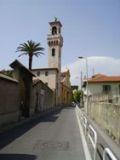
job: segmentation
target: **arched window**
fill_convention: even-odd
[[[52,56],[55,56],[55,48],[52,48]]]
[[[51,45],[53,45],[53,41],[51,41]]]
[[[54,26],[52,29],[52,35],[58,34],[57,33],[57,28]]]
[[[45,76],[48,76],[48,71],[45,71]]]
[[[37,71],[37,76],[40,76],[40,71]]]

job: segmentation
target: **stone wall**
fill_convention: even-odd
[[[120,105],[116,105],[112,103],[98,102],[91,102],[91,103],[89,102],[88,112],[89,116],[101,126],[101,128],[103,128],[111,137],[113,139],[119,144],[120,144]]]
[[[31,114],[35,112],[41,112],[49,110],[53,108],[54,106],[55,108],[55,96],[53,91],[45,84],[40,80],[37,81],[39,82],[34,82],[33,89],[32,88],[31,103]]]
[[[1,74],[0,75],[0,127],[4,125],[5,124],[6,124],[17,121],[19,116],[19,106],[20,102],[19,97],[19,83],[15,80],[6,76],[5,76]]]

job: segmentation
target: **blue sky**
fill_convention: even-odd
[[[49,32],[49,26],[48,22],[53,20],[54,16],[58,17],[58,19],[62,22],[63,26],[62,34],[64,39],[64,44],[62,52],[62,65],[66,66],[76,61],[78,56],[82,55],[87,57],[96,56],[115,57],[113,58],[119,59],[120,51],[120,0],[0,0],[0,69],[8,68],[9,64],[15,59],[18,58],[18,53],[15,52],[18,45],[21,43],[31,39],[38,42],[41,42],[41,44],[45,49],[45,56],[41,56],[40,58],[34,58],[33,67],[43,67],[47,66],[47,35]],[[22,62],[27,66],[28,62],[28,57],[23,57],[18,59]]]

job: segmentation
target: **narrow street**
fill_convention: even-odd
[[[75,111],[75,108],[69,107],[47,116],[46,117],[33,120],[13,129],[12,129],[4,134],[0,134],[0,160],[85,160],[83,148],[77,119]]]

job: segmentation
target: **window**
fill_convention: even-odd
[[[54,58],[55,54],[55,48],[53,48],[52,51],[52,55]]]
[[[45,76],[48,76],[48,71],[46,71],[45,74]]]
[[[111,86],[109,85],[103,85],[103,92],[105,93],[109,93],[111,90]]]
[[[37,71],[37,76],[40,76],[40,71]]]
[[[52,29],[52,35],[58,34],[57,33],[57,28],[54,26]]]

